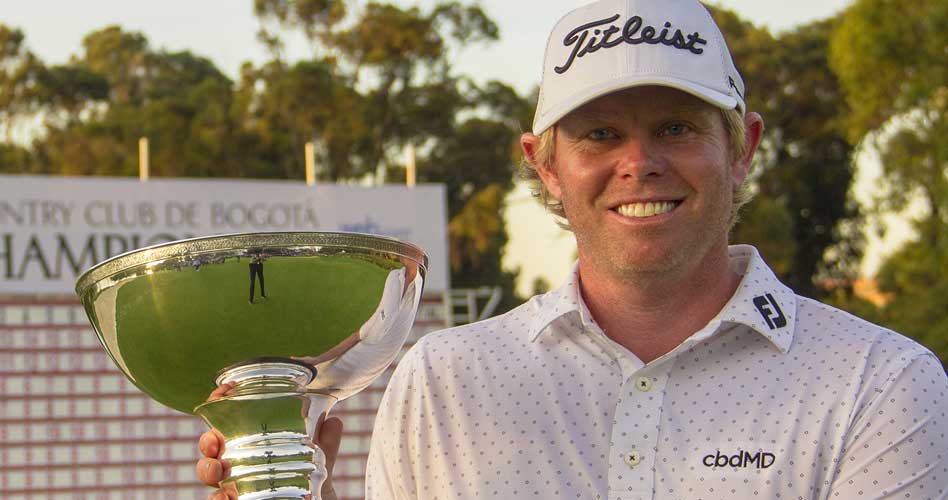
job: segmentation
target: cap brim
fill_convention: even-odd
[[[533,126],[533,134],[539,135],[567,114],[579,107],[595,99],[617,91],[635,87],[654,85],[674,88],[695,96],[713,105],[723,109],[733,109],[738,107],[739,101],[734,97],[686,80],[669,77],[636,76],[636,77],[615,79],[591,88],[586,88],[582,91],[562,100],[559,104],[548,109],[546,113],[536,116]]]

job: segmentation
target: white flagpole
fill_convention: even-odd
[[[147,182],[150,176],[149,165],[149,142],[146,136],[139,139],[139,172],[140,182]]]
[[[413,188],[416,184],[416,158],[414,144],[409,144],[406,151],[406,185]]]
[[[315,146],[313,142],[307,142],[305,145],[305,154],[306,176],[306,183],[309,187],[315,185],[316,181],[315,152]]]

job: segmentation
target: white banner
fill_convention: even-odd
[[[156,179],[143,183],[131,178],[14,176],[0,175],[0,294],[72,294],[76,277],[95,263],[130,250],[174,240],[216,234],[269,231],[350,231],[390,236],[421,246],[430,257],[426,291],[443,291],[449,288],[445,189],[440,185],[362,187],[350,185],[324,184],[310,187],[301,182],[221,179]]]

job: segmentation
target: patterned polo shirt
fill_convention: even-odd
[[[427,335],[401,360],[386,391],[376,421],[367,474],[367,499],[609,499],[613,500],[666,499],[948,499],[948,379],[937,357],[910,339],[799,295],[782,285],[751,246],[730,248],[731,266],[743,276],[737,291],[717,316],[672,351],[647,364],[603,334],[580,297],[576,270],[563,286],[494,319]]]

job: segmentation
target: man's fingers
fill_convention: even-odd
[[[343,427],[342,421],[334,416],[325,420],[320,427],[317,442],[318,446],[322,449],[326,456],[326,467],[331,476],[338,452],[340,444]]]
[[[208,496],[208,500],[237,500],[236,492],[232,489],[225,490],[218,490],[212,493]]]
[[[226,383],[214,389],[208,396],[207,401],[211,401],[219,399],[228,395],[233,388],[235,384],[233,383]]]
[[[199,449],[205,457],[215,458],[219,458],[223,452],[224,444],[223,436],[215,428],[202,434],[199,439]]]
[[[327,480],[322,485],[321,495],[324,500],[336,500],[337,498],[333,485],[332,475],[338,452],[340,445],[343,425],[341,420],[337,418],[328,418],[321,423],[316,439],[317,444],[324,453],[326,461],[326,467],[328,474]]]
[[[224,469],[222,463],[217,459],[205,457],[199,460],[196,467],[196,472],[199,479],[205,484],[216,487],[224,477]]]
[[[236,497],[232,497],[223,491],[219,490],[212,493],[208,496],[208,500],[229,500],[236,499]]]
[[[232,482],[229,484],[225,485],[220,489],[216,490],[208,495],[208,500],[238,500],[238,496],[235,488]]]

